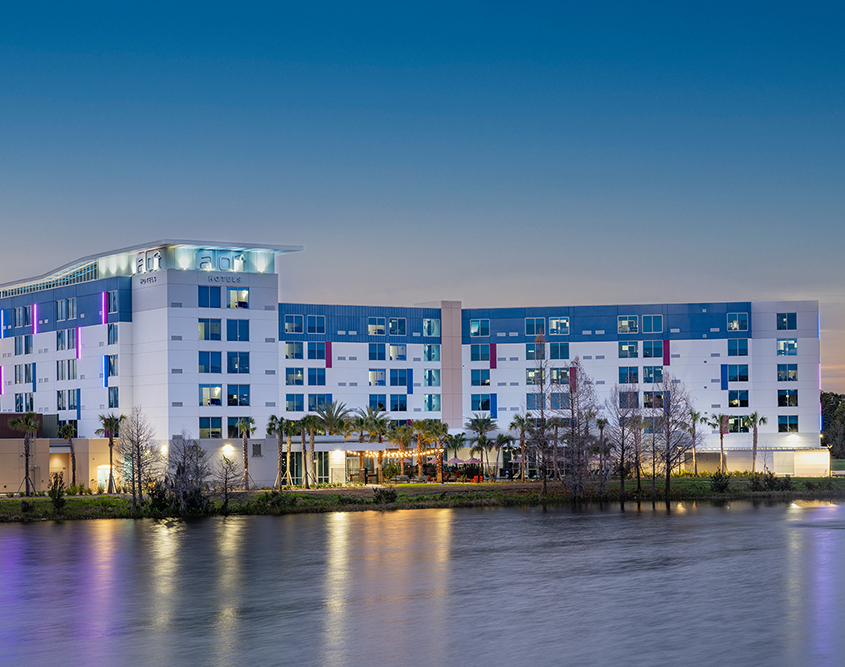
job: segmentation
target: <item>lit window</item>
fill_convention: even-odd
[[[250,372],[249,367],[249,352],[227,352],[227,372],[231,374],[247,374]]]
[[[286,342],[285,347],[285,359],[303,359],[303,342]]]
[[[407,335],[406,318],[389,318],[389,335],[394,336],[403,336]]]
[[[749,433],[749,421],[747,416],[728,416],[728,433]]]
[[[199,406],[209,407],[210,406],[222,406],[222,385],[199,385]]]
[[[471,337],[486,336],[490,335],[490,319],[472,319],[470,322],[470,331],[469,333]]]
[[[527,343],[526,346],[526,360],[541,360],[545,358],[545,345],[541,343]]]
[[[545,318],[525,318],[525,332],[526,336],[530,336],[545,335]]]
[[[646,391],[642,394],[644,395],[643,407],[647,409],[664,409],[664,403],[662,392]]]
[[[302,368],[292,367],[285,370],[286,385],[291,386],[302,386],[304,383],[304,369]]]
[[[659,314],[654,315],[642,315],[643,333],[661,333],[663,330],[663,316]]]
[[[385,335],[385,317],[368,317],[368,335]]]
[[[569,368],[551,368],[549,370],[550,382],[553,384],[567,384],[569,381]]]
[[[227,308],[236,308],[249,309],[249,288],[237,288],[229,287],[227,289]]]
[[[776,318],[777,330],[797,330],[797,313],[778,313]]]
[[[797,356],[797,339],[791,338],[793,339],[777,339],[777,355],[782,356]]]
[[[440,337],[440,318],[423,318],[422,334],[423,336],[434,337]]]
[[[638,383],[638,367],[634,366],[635,367],[619,367],[619,384]]]
[[[798,415],[789,415],[787,416],[778,416],[778,433],[798,433]]]
[[[491,405],[490,394],[471,394],[471,411],[489,411]]]
[[[206,319],[200,318],[198,321],[198,336],[199,340],[221,340],[221,319]]]
[[[663,354],[663,346],[662,341],[643,341],[643,358],[662,358]]]
[[[490,348],[489,344],[476,344],[470,346],[471,356],[471,361],[490,361]]]
[[[307,334],[325,334],[326,330],[326,318],[322,315],[307,315]]]
[[[663,366],[643,366],[643,382],[652,384],[657,383],[663,383]]]
[[[429,412],[437,412],[441,411],[441,396],[438,394],[424,394],[423,401],[424,411]]]
[[[570,332],[569,321],[569,317],[549,317],[549,335],[568,335]]]
[[[285,334],[301,334],[304,332],[303,323],[303,315],[285,315]]]
[[[748,390],[732,390],[728,392],[728,407],[732,408],[747,407],[749,406],[748,394]]]
[[[471,386],[490,386],[490,371],[487,369],[471,369]]]
[[[622,316],[618,316],[618,334],[638,333],[638,317],[635,315],[624,315]]]
[[[728,313],[727,318],[727,331],[748,331],[748,313]]]
[[[777,364],[777,381],[797,381],[797,364]]]
[[[386,369],[369,369],[369,386],[386,386]]]
[[[304,394],[286,394],[286,411],[291,412],[304,412]]]
[[[778,390],[778,407],[798,407],[798,393],[797,389],[789,389],[787,390]]]
[[[391,344],[389,347],[389,357],[391,361],[402,361],[406,360],[406,344]]]
[[[250,406],[250,385],[246,384],[229,384],[227,387],[227,406]]]
[[[728,345],[728,356],[748,356],[748,339],[730,339],[727,341]]]
[[[325,408],[331,404],[331,394],[308,394],[308,410],[313,411],[320,407]]]
[[[618,350],[619,358],[638,358],[638,342],[634,341],[619,341],[618,346]]]
[[[539,385],[543,384],[543,376],[542,369],[536,368],[532,369],[526,369],[526,385]]]

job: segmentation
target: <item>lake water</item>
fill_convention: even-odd
[[[845,665],[845,505],[815,503],[769,506],[734,503],[724,506],[686,503],[653,509],[651,505],[585,509],[443,509],[265,517],[235,517],[182,521],[124,520],[0,525],[0,665],[42,665],[250,665],[464,665],[814,665]]]

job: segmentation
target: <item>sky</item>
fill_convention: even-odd
[[[0,283],[37,275],[86,255],[168,237],[304,246],[278,262],[285,301],[397,305],[457,299],[469,307],[812,299],[821,302],[822,389],[845,393],[845,178],[845,5],[838,3],[723,2],[163,3],[4,3],[0,9],[0,225],[4,250]]]

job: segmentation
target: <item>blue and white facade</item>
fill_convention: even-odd
[[[489,412],[504,428],[514,416],[532,408],[537,334],[545,338],[542,352],[550,368],[565,370],[577,356],[594,381],[601,404],[616,384],[642,396],[665,373],[683,382],[699,412],[732,417],[725,445],[733,449],[751,448],[751,438],[741,417],[756,411],[769,419],[760,430],[760,447],[816,450],[819,445],[819,325],[817,301],[735,302],[602,306],[466,309],[454,300],[404,307],[280,303],[275,262],[300,247],[220,244],[167,240],[79,260],[41,277],[0,286],[0,411],[11,412],[33,410],[76,423],[80,437],[92,437],[100,414],[142,407],[163,442],[184,431],[212,444],[236,437],[237,419],[252,416],[261,433],[271,414],[297,420],[322,402],[341,401],[351,408],[378,407],[395,420],[435,418],[458,430],[474,412]]]

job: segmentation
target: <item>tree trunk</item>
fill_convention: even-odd
[[[752,474],[756,474],[756,459],[757,449],[758,431],[755,423],[753,430],[752,453]]]
[[[27,497],[31,497],[32,493],[30,479],[30,439],[28,433],[24,438],[25,475],[25,493]]]
[[[418,476],[421,477],[423,476],[423,460],[422,439],[420,435],[418,435],[417,442],[417,458]]]
[[[108,488],[107,493],[111,494],[115,494],[115,482],[114,478],[113,457],[113,452],[114,442],[112,437],[109,437],[109,475]]]
[[[310,459],[309,463],[311,467],[312,482],[315,487],[317,486],[318,480],[316,468],[315,453],[315,431],[309,431],[310,455]]]
[[[242,484],[242,488],[245,490],[249,490],[248,458],[248,435],[245,431],[242,437],[243,447],[242,445],[243,452],[243,462],[244,474]]]
[[[281,427],[280,427],[277,434],[277,446],[278,450],[277,461],[277,488],[281,490],[283,483],[282,479],[283,443],[283,432]]]
[[[69,441],[71,459],[72,473],[72,485],[76,487],[76,465],[75,448],[73,444],[72,440]]]
[[[720,425],[720,471],[723,475],[725,473],[724,456],[723,435],[722,430]]]
[[[306,432],[303,428],[301,432],[301,447],[302,453],[301,457],[302,479],[301,483],[303,488],[308,489],[308,456],[306,442]]]
[[[291,462],[292,438],[291,434],[287,434],[286,468],[286,481],[288,486],[292,486],[292,477],[290,472]]]
[[[379,485],[384,483],[383,458],[383,450],[379,450],[378,455],[378,460],[377,464],[378,466],[377,473],[377,481]]]

